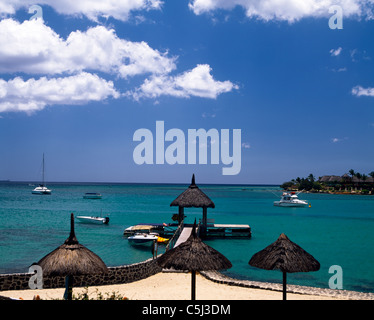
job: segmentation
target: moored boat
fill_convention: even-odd
[[[32,190],[32,194],[45,195],[51,195],[51,193],[52,191],[45,186],[45,173],[44,175],[45,167],[44,154],[43,152],[42,169],[42,183],[37,187]]]
[[[79,221],[80,222],[84,223],[97,224],[108,224],[109,222],[109,217],[102,217],[84,216],[76,216],[76,217]]]
[[[150,247],[151,246],[158,240],[159,236],[157,233],[136,233],[133,235],[128,237],[128,240],[131,245],[140,246]]]
[[[289,207],[304,207],[308,205],[308,203],[307,201],[298,199],[298,195],[300,192],[296,194],[295,192],[284,192],[282,196],[280,201],[274,201],[274,206]]]

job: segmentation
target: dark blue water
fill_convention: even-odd
[[[215,203],[216,209],[208,209],[208,218],[215,219],[215,223],[249,224],[252,229],[252,239],[232,239],[208,240],[207,243],[225,255],[234,266],[225,273],[238,278],[262,281],[281,282],[281,273],[277,271],[266,271],[251,267],[247,264],[253,254],[275,241],[281,233],[285,233],[289,238],[315,257],[321,263],[321,269],[316,272],[288,274],[288,283],[328,288],[330,265],[341,265],[343,272],[343,289],[370,292],[374,292],[374,196],[311,194],[301,194],[300,198],[310,201],[312,208],[282,208],[273,206],[273,201],[278,199],[274,194],[279,188],[266,186],[231,186],[203,185],[199,186]],[[124,228],[139,223],[172,223],[171,216],[178,211],[176,207],[170,207],[170,203],[188,186],[183,185],[55,184],[48,185],[52,190],[52,196],[40,196],[30,194],[33,187],[25,183],[0,183],[0,273],[26,272],[29,266],[63,243],[68,236],[70,228],[70,213],[77,215],[100,215],[101,209],[104,216],[110,215],[110,224],[101,226],[76,223],[76,233],[78,241],[100,256],[108,266],[128,264],[145,260],[152,255],[150,251],[137,249],[129,245],[123,234]],[[202,217],[202,210],[197,208],[186,208],[187,222],[191,222]],[[100,192],[104,197],[100,200],[82,199],[85,192]]]

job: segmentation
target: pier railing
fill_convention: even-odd
[[[181,233],[183,229],[184,225],[184,220],[182,220],[182,221],[176,230],[166,247],[166,251],[173,248]]]

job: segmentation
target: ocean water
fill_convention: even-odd
[[[268,271],[250,267],[248,262],[253,255],[275,241],[284,232],[289,238],[315,257],[321,263],[321,269],[316,272],[288,274],[287,283],[325,288],[329,288],[329,279],[334,275],[328,271],[332,265],[339,265],[343,272],[343,289],[374,293],[374,196],[311,194],[302,194],[299,198],[307,200],[311,203],[311,208],[290,208],[274,207],[273,203],[281,193],[279,187],[265,186],[199,185],[201,189],[214,201],[216,209],[208,209],[208,217],[217,223],[250,224],[252,231],[252,239],[225,239],[207,240],[206,243],[218,250],[232,262],[233,268],[223,272],[235,278],[281,283],[282,275],[280,271]],[[78,241],[100,256],[108,266],[114,266],[139,262],[151,257],[152,253],[147,250],[140,250],[131,246],[123,235],[124,228],[139,223],[172,223],[171,216],[179,210],[169,205],[189,185],[107,184],[47,184],[53,192],[50,196],[31,195],[33,187],[25,183],[0,183],[0,273],[27,272],[29,266],[63,243],[70,233],[70,213],[77,215],[102,215],[111,217],[109,225],[93,225],[83,224],[76,221],[75,228]],[[190,223],[202,217],[202,210],[197,208],[185,208],[186,222]],[[104,197],[100,200],[82,199],[85,192],[100,192]]]

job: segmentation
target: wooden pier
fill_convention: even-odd
[[[197,229],[197,234],[203,239],[236,238],[251,238],[251,229],[249,225],[231,224],[222,224],[208,223],[206,230],[201,224],[200,220]],[[166,249],[166,250],[174,248],[186,241],[191,234],[193,228],[193,224],[185,224],[183,220],[180,225],[177,229],[170,241]]]

